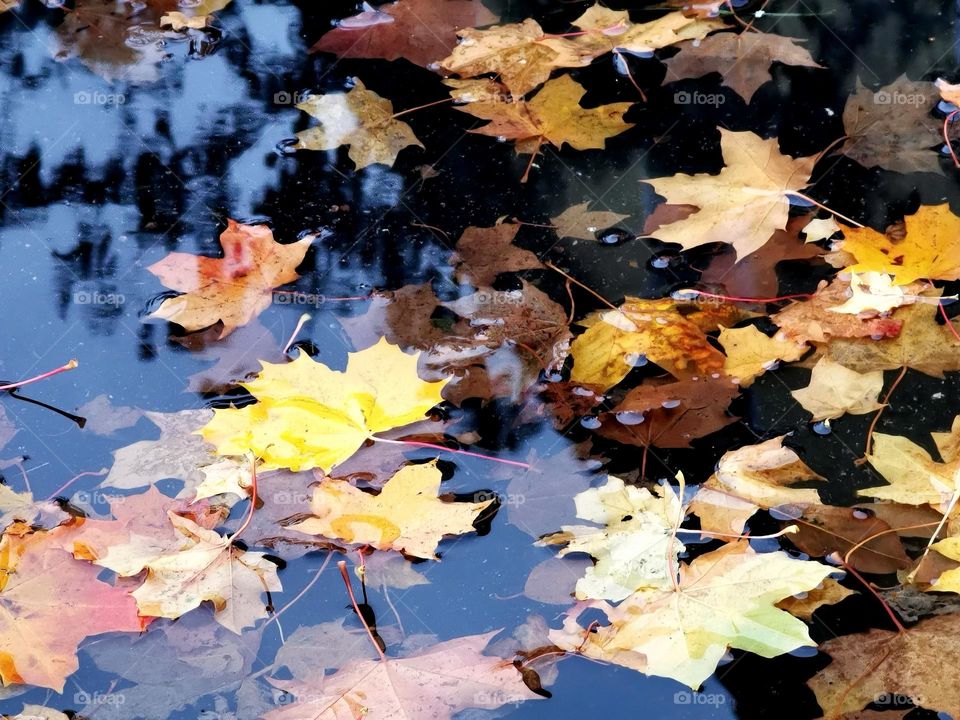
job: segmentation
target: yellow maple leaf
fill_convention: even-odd
[[[784,229],[788,220],[789,194],[802,189],[808,183],[816,157],[794,158],[780,154],[777,138],[764,139],[751,132],[734,132],[720,128],[721,146],[725,167],[717,174],[678,175],[648,180],[658,194],[665,197],[670,204],[685,204],[697,206],[700,210],[679,221],[664,225],[651,234],[661,241],[679,244],[686,250],[710,243],[730,243],[735,249],[739,260],[763,246],[776,230]]]
[[[394,549],[410,556],[437,560],[436,548],[445,535],[460,535],[474,530],[473,523],[477,516],[492,503],[493,499],[477,502],[443,502],[438,497],[442,475],[435,462],[405,466],[394,475],[377,495],[359,490],[347,482],[330,478],[323,479],[315,487],[311,504],[312,516],[291,526],[293,530],[358,545],[367,545],[381,550]]]
[[[441,392],[447,381],[424,382],[417,375],[417,355],[409,355],[382,339],[378,344],[350,355],[345,372],[333,370],[303,354],[287,364],[263,363],[263,368],[254,380],[244,385],[259,402],[243,407],[216,410],[213,419],[199,431],[206,440],[216,446],[218,454],[230,456],[253,454],[262,460],[264,470],[287,468],[297,471],[318,467],[327,472],[348,458],[375,433],[406,425],[421,419],[428,410],[442,401]]]
[[[681,566],[677,588],[639,590],[615,607],[602,603],[592,604],[606,614],[609,624],[589,634],[570,616],[562,629],[551,631],[549,639],[563,649],[631,668],[647,674],[672,678],[696,690],[713,672],[728,648],[738,648],[769,658],[803,647],[815,647],[803,622],[774,605],[788,597],[817,588],[835,569],[817,562],[797,560],[782,552],[758,554],[744,540],[705,554]]]
[[[954,502],[954,498],[960,489],[960,459],[954,452],[958,441],[956,431],[960,429],[960,423],[955,419],[952,433],[933,433],[934,440],[946,462],[936,462],[925,449],[905,437],[880,433],[874,433],[872,452],[866,456],[870,463],[890,485],[859,490],[859,495],[911,505],[932,505],[944,513]]]
[[[937,280],[960,280],[960,218],[952,213],[948,204],[934,206],[921,206],[915,214],[906,216],[904,220],[906,232],[903,237],[892,237],[869,228],[844,228],[844,240],[840,248],[854,256],[857,263],[847,269],[852,272],[877,272],[894,275],[896,285],[904,285],[920,279]]]
[[[755,326],[751,325],[746,327],[733,329],[723,328],[719,334],[718,341],[726,353],[727,357],[724,363],[724,372],[737,380],[742,387],[750,386],[755,378],[772,368],[779,360],[791,362],[799,359],[809,348],[805,343],[792,341],[778,335],[771,337],[760,332]]]
[[[726,452],[718,462],[716,473],[700,486],[690,505],[690,510],[700,518],[702,530],[736,535],[743,532],[746,521],[760,508],[768,509],[783,505],[803,506],[821,504],[817,489],[791,487],[801,482],[825,480],[809,468],[791,448],[782,446],[784,435],[763,442]]]
[[[877,400],[884,383],[883,372],[878,370],[865,373],[859,373],[849,369],[827,357],[821,357],[813,368],[808,386],[794,391],[790,394],[812,415],[811,419],[815,421],[837,418],[845,414],[863,414],[875,411],[883,407]]]
[[[685,41],[703,39],[711,32],[726,27],[721,19],[690,17],[680,11],[673,12],[646,23],[632,23],[628,11],[615,11],[595,4],[571,24],[587,32],[574,38],[574,43],[592,58],[618,50],[638,54],[647,53]]]
[[[343,145],[350,145],[348,155],[359,170],[377,162],[392,167],[401,149],[412,145],[423,148],[422,143],[417,139],[409,125],[394,118],[393,103],[366,89],[362,82],[355,80],[355,86],[348,92],[312,96],[295,106],[320,120],[320,124],[297,133],[298,142],[295,148],[314,150],[333,150]]]
[[[558,556],[574,553],[587,553],[597,560],[577,582],[576,595],[578,599],[593,599],[622,600],[638,589],[669,586],[671,571],[664,559],[672,556],[672,567],[676,567],[677,555],[686,549],[674,538],[674,529],[682,518],[680,500],[669,485],[648,489],[625,485],[622,479],[611,476],[604,486],[583,491],[574,497],[578,517],[605,526],[599,527],[580,525],[562,526],[561,531],[544,537],[539,544],[565,544]]]
[[[574,360],[571,382],[600,385],[605,390],[622,381],[634,366],[644,358],[658,365],[679,379],[710,375],[723,372],[725,357],[709,343],[704,331],[714,330],[722,324],[732,324],[745,317],[735,307],[721,304],[702,307],[694,312],[680,312],[693,308],[670,299],[652,300],[628,298],[618,310],[596,313],[582,322],[589,329],[574,340],[569,351]]]
[[[491,122],[470,132],[515,140],[517,154],[536,153],[544,142],[559,147],[566,143],[578,150],[604,149],[606,139],[629,129],[633,125],[622,120],[631,103],[614,103],[592,108],[581,108],[580,101],[587,91],[569,76],[565,75],[548,82],[530,101],[519,100],[507,103],[494,100],[483,100],[467,104],[457,109]]]

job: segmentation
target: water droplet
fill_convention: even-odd
[[[286,138],[278,142],[275,147],[277,154],[289,156],[296,153],[299,142],[298,138]]]
[[[814,204],[809,201],[791,194],[792,195],[788,195],[789,202],[792,206],[806,208],[814,207]]]
[[[651,266],[657,269],[665,269],[669,267],[671,262],[669,257],[660,256],[656,256],[651,259]]]
[[[502,143],[508,142],[507,141],[507,137],[502,135],[496,137],[496,141]]]
[[[817,648],[818,647],[802,646],[793,650],[789,653],[791,656],[803,658],[815,657],[819,652]]]
[[[661,403],[661,407],[668,409],[672,409],[680,406],[681,402],[680,400],[666,400]]]
[[[596,394],[592,390],[582,387],[576,387],[572,389],[572,394],[588,397],[592,397]]]
[[[660,325],[666,325],[670,322],[665,318],[661,317],[657,317],[655,320],[656,323]]]
[[[617,412],[615,416],[618,421],[619,422],[624,425],[636,425],[644,422],[645,418],[643,413],[627,411]]]
[[[554,371],[546,375],[546,379],[548,382],[555,383],[560,382],[564,379],[562,373]]]
[[[949,114],[958,110],[958,108],[955,104],[942,100],[937,104],[937,110],[945,114]]]
[[[632,353],[627,353],[624,357],[624,362],[631,367],[640,367],[644,366],[648,363],[648,359],[644,354]]]
[[[633,238],[634,236],[625,230],[613,228],[615,229],[604,230],[597,238],[600,243],[606,245],[619,245]]]
[[[852,513],[854,518],[860,520],[864,520],[872,517],[872,513],[862,509],[854,509]]]
[[[832,431],[829,420],[826,420],[815,423],[812,427],[813,430],[816,434],[826,436],[824,435],[829,435]]]
[[[581,419],[580,423],[584,428],[592,430],[601,427],[601,421],[596,417],[591,416],[589,417],[585,417]]]

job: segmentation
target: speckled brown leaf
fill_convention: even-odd
[[[496,23],[499,18],[485,7],[480,0],[399,0],[341,20],[335,28],[323,35],[309,51],[334,53],[341,58],[379,58],[387,60],[405,59],[424,68],[446,57],[455,46],[457,31]]]

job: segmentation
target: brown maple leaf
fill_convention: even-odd
[[[457,243],[454,256],[451,260],[458,280],[478,287],[492,285],[499,273],[544,268],[536,254],[512,244],[521,225],[512,223],[501,223],[489,228],[471,227],[466,228]]]
[[[858,78],[855,92],[848,100],[843,111],[843,123],[847,139],[838,151],[867,168],[879,166],[895,172],[941,172],[939,158],[934,148],[942,143],[942,124],[930,115],[940,98],[934,83],[909,80],[905,74],[892,83],[875,91],[863,85]]]
[[[189,331],[201,330],[222,321],[221,339],[263,312],[273,301],[273,290],[279,286],[297,279],[296,267],[301,263],[315,236],[308,236],[294,243],[285,245],[276,242],[270,229],[265,226],[244,225],[231,220],[219,239],[224,252],[222,259],[177,252],[171,253],[148,268],[165,286],[185,294],[165,300],[151,316],[175,322]]]
[[[388,60],[405,59],[417,65],[427,67],[447,56],[456,44],[457,31],[496,23],[500,19],[478,0],[400,0],[340,21],[336,28],[327,33],[311,48],[310,52],[330,52],[341,58],[378,58]]]
[[[597,431],[600,435],[626,444],[667,448],[688,448],[692,440],[709,435],[738,419],[727,413],[728,405],[740,394],[740,388],[726,376],[714,379],[710,378],[673,381],[666,379],[652,379],[629,391],[620,403],[611,410],[599,416],[603,424]]]
[[[822,68],[810,55],[807,50],[799,46],[800,40],[773,34],[745,32],[739,34],[726,32],[713,34],[702,40],[682,43],[679,54],[665,61],[669,80],[699,77],[716,71],[722,75],[722,84],[731,88],[741,96],[748,104],[759,87],[772,79],[769,69],[774,62],[795,66]]]

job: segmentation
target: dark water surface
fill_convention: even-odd
[[[103,394],[115,405],[167,412],[206,406],[218,399],[187,391],[188,377],[214,362],[169,340],[167,323],[145,319],[165,290],[145,268],[173,250],[215,256],[226,218],[269,223],[282,243],[311,230],[322,234],[302,266],[296,290],[340,298],[429,281],[444,299],[471,292],[453,280],[448,239],[429,225],[456,239],[466,226],[488,226],[504,215],[539,224],[580,201],[632,216],[622,227],[636,233],[656,200],[644,178],[720,168],[718,125],[780,138],[784,153],[812,155],[843,135],[841,112],[858,79],[875,88],[905,73],[913,80],[959,77],[955,9],[950,2],[773,1],[758,28],[805,39],[812,55],[826,70],[773,66],[774,82],[764,85],[748,106],[714,76],[658,87],[665,70],[656,59],[630,59],[631,70],[650,97],[627,115],[637,126],[609,141],[605,152],[545,151],[527,184],[519,183],[527,158],[488,137],[465,134],[475,119],[441,106],[405,116],[427,149],[404,149],[393,169],[378,165],[354,172],[345,152],[286,154],[277,147],[312,122],[288,102],[295,93],[341,91],[354,76],[402,110],[445,97],[438,76],[403,61],[347,60],[306,53],[334,20],[357,11],[352,1],[264,2],[236,0],[218,15],[224,36],[198,55],[185,43],[168,43],[169,60],[154,68],[53,59],[62,11],[25,0],[21,9],[0,19],[0,378],[22,379],[77,357],[81,367],[22,393],[73,411]],[[550,700],[502,708],[495,716],[515,718],[804,718],[820,714],[804,681],[828,662],[823,655],[765,661],[738,653],[704,686],[699,705],[677,683],[575,658],[564,660]],[[407,634],[449,638],[517,626],[535,612],[557,628],[564,606],[539,604],[520,595],[529,570],[554,552],[538,547],[501,510],[488,533],[445,544],[446,561],[417,567],[431,582],[390,594]],[[854,466],[871,416],[846,416],[828,436],[815,433],[788,391],[806,384],[807,371],[787,368],[763,377],[732,406],[743,420],[685,450],[656,451],[647,472],[652,477],[705,478],[725,450],[791,431],[809,466],[830,480],[826,501],[850,500],[856,488],[879,482],[868,466]],[[706,250],[678,255],[654,241],[632,240],[613,246],[557,240],[549,230],[526,226],[517,239],[615,302],[626,294],[659,298],[695,278]],[[112,450],[158,434],[146,419],[105,437],[42,408],[5,396],[0,402],[18,430],[2,457],[21,457],[35,496],[45,497],[76,475],[110,466]],[[957,173],[896,175],[839,158],[810,193],[848,216],[878,227],[923,203],[949,202],[960,213]],[[116,646],[114,665],[93,663],[96,647],[115,640],[95,638],[80,649],[81,667],[61,696],[35,689],[0,702],[0,711],[16,714],[24,701],[80,711],[84,697],[120,692],[148,666],[155,648]],[[580,426],[563,437],[546,427],[518,423],[507,402],[458,410],[462,428],[480,432],[479,448],[516,458],[562,455],[592,434]],[[911,371],[879,428],[930,447],[929,431],[947,429],[960,401],[956,375],[940,381]],[[341,369],[351,348],[340,319],[363,312],[363,303],[328,303],[315,308],[300,337],[311,340],[318,360]],[[349,616],[340,577],[329,567],[321,581],[281,620],[285,630]],[[881,607],[862,596],[819,612],[811,631],[816,641],[870,627],[887,627]],[[550,32],[565,32],[587,3],[492,0],[486,4],[507,22],[534,16]],[[637,93],[608,57],[571,75],[590,89],[585,104],[637,100]],[[247,720],[233,687],[210,688],[170,717]],[[457,457],[450,492],[505,491],[502,468]],[[281,347],[305,307],[275,304],[258,321]],[[315,553],[282,569],[283,604],[304,586],[324,557]],[[611,472],[636,472],[641,450],[597,441]],[[812,291],[818,277],[800,264],[783,271],[781,291]],[[677,89],[724,94],[722,106],[682,106],[671,101]],[[271,663],[281,640],[274,623],[264,633],[251,672]],[[566,302],[562,279],[545,272],[530,275],[555,300]],[[158,678],[157,697],[187,686],[188,669]],[[370,599],[384,627],[395,622],[382,594],[371,587]],[[91,717],[137,717],[137,711],[104,704]],[[21,491],[25,480],[14,466],[4,471],[7,483]],[[578,314],[599,307],[588,294],[577,293]],[[656,17],[638,4],[610,3],[635,10],[636,21]],[[100,478],[84,477],[67,494],[93,488]],[[102,497],[87,493],[95,512],[108,511]],[[672,259],[666,269],[650,264],[656,254]],[[439,177],[423,180],[422,165],[432,165]]]

